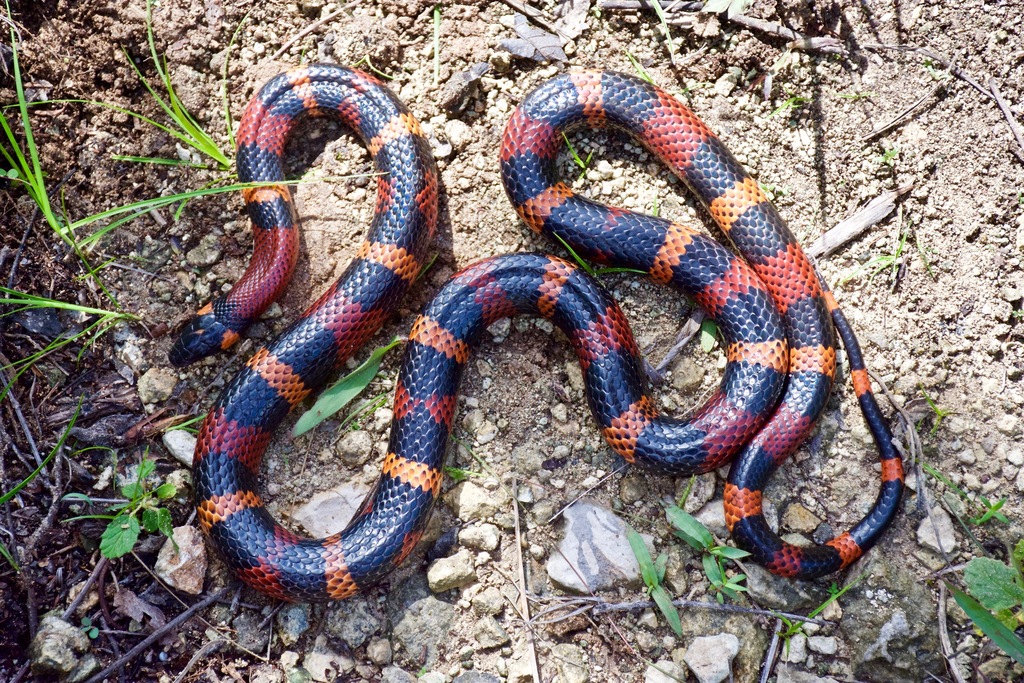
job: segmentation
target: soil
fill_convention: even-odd
[[[676,67],[654,12],[592,8],[583,34],[567,45],[568,66],[505,58],[497,42],[513,37],[511,8],[500,2],[441,3],[439,71],[434,77],[432,3],[363,0],[273,57],[283,43],[337,6],[321,1],[170,0],[153,9],[154,34],[181,101],[224,150],[228,148],[220,74],[227,59],[226,104],[236,122],[250,97],[273,74],[304,61],[372,64],[420,120],[434,143],[442,179],[442,209],[435,263],[372,345],[406,333],[417,311],[453,272],[484,256],[516,251],[565,252],[518,221],[500,183],[497,155],[504,124],[525,93],[566,67],[633,71],[630,55],[660,84],[684,97],[768,192],[805,245],[885,191],[911,186],[892,214],[818,264],[860,338],[870,370],[917,422],[927,463],[967,494],[1001,500],[1007,520],[970,528],[989,551],[1021,538],[1024,507],[1021,437],[1024,406],[1024,154],[996,102],[919,54],[869,48],[874,43],[926,46],[984,85],[993,78],[1017,120],[1024,119],[1024,2],[920,1],[893,4],[757,2],[746,12],[810,35],[838,37],[848,56],[786,49],[788,41],[704,14],[672,30]],[[104,268],[91,278],[15,185],[0,198],[1,265],[14,289],[99,308],[119,307],[139,318],[102,336],[79,357],[80,343],[51,354],[13,384],[25,429],[8,400],[3,404],[3,491],[28,474],[26,429],[47,453],[85,394],[79,427],[94,430],[73,454],[21,492],[0,523],[32,561],[21,574],[0,570],[0,616],[16,627],[0,631],[0,672],[11,675],[21,668],[37,614],[67,607],[70,592],[95,566],[101,522],[46,523],[57,490],[111,498],[110,482],[148,452],[165,478],[182,467],[165,452],[157,430],[165,417],[201,415],[224,383],[259,345],[282,330],[342,272],[362,240],[373,209],[369,155],[356,138],[336,123],[304,124],[288,145],[289,172],[313,179],[295,187],[304,241],[297,274],[273,315],[260,321],[233,352],[179,371],[171,397],[144,405],[135,387],[150,368],[166,368],[174,329],[244,271],[253,244],[239,195],[221,194],[189,202],[179,216],[167,208],[147,213],[105,236],[87,258]],[[486,334],[461,388],[458,438],[448,464],[501,482],[536,488],[554,512],[583,495],[623,514],[661,550],[674,546],[661,506],[687,483],[623,471],[589,415],[570,346],[542,320],[518,319]],[[41,100],[93,99],[166,120],[128,61],[155,84],[142,2],[46,0],[13,4],[25,81]],[[73,102],[55,102],[33,109],[32,124],[49,185],[70,217],[80,217],[137,200],[200,188],[222,175],[208,170],[114,160],[112,155],[198,159],[167,134],[117,110]],[[852,527],[875,498],[879,469],[845,369],[817,433],[779,473],[765,494],[781,515],[797,502],[836,531]],[[559,163],[576,190],[611,204],[708,225],[686,188],[630,140],[613,133],[585,131],[569,137],[578,155],[594,157],[584,174],[566,152]],[[642,681],[648,664],[687,644],[635,612],[535,631],[542,680],[576,680],[560,668],[557,644],[574,643],[591,657],[590,681]],[[344,467],[338,460],[338,421],[296,440],[279,435],[265,459],[263,483],[275,516],[283,520],[312,494],[347,481],[372,483],[387,439],[387,407],[356,421],[376,446],[366,466]],[[500,550],[477,569],[478,585],[455,595],[455,622],[430,669],[453,677],[468,666],[492,674],[527,652],[528,630],[509,608],[500,620],[512,643],[489,651],[474,645],[475,614],[466,601],[486,585],[509,589],[518,573],[514,531],[503,528]],[[911,472],[912,490],[897,521],[871,554],[891,559],[920,577],[983,552],[964,535],[945,559],[917,542],[927,497],[967,516],[977,513],[948,486]],[[631,275],[604,277],[629,318],[645,355],[655,366],[671,348],[691,306],[681,297]],[[699,405],[719,380],[724,355],[688,345],[657,392],[661,408],[681,415]],[[209,638],[196,620],[128,670],[131,681],[172,679]],[[556,550],[562,527],[530,509],[522,530],[530,584],[551,595],[543,560]],[[247,680],[262,657],[223,649],[192,665],[189,680]],[[5,365],[47,345],[46,332],[6,318],[0,322]],[[135,560],[120,560],[115,579],[173,614],[179,610]],[[480,61],[492,64],[460,114],[444,110],[445,84]],[[952,649],[978,665],[996,656],[963,625],[954,628]],[[819,656],[819,671],[845,679],[856,670],[846,643],[835,656]],[[685,550],[683,560],[691,600],[710,592],[697,556]],[[388,394],[397,373],[399,354],[391,354],[365,395]],[[366,679],[378,680],[381,668],[361,647],[349,653]],[[386,585],[426,572],[427,561],[420,551]],[[437,533],[460,525],[447,505],[437,506]],[[53,322],[65,330],[80,329],[86,319],[61,312]],[[94,642],[101,663],[115,659],[109,634]],[[184,498],[170,506],[177,525],[192,519]],[[0,102],[14,101],[12,80],[0,74]],[[243,611],[271,604],[246,589]],[[227,581],[223,567],[213,566],[208,592]],[[751,653],[747,674],[755,677],[764,649]],[[138,553],[151,566],[159,538]],[[624,493],[638,480],[646,494],[637,501]],[[128,631],[129,619],[115,614],[114,632]],[[631,588],[608,599],[641,599]],[[720,499],[724,472],[711,480]],[[312,648],[309,635],[290,650]],[[27,225],[24,253],[12,268]],[[55,520],[74,516],[65,503]],[[414,674],[421,663],[397,661]]]

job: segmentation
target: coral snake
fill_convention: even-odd
[[[374,334],[391,314],[419,271],[437,221],[437,173],[426,137],[414,117],[375,77],[332,65],[312,65],[281,74],[265,85],[247,107],[238,135],[238,170],[241,181],[282,181],[281,156],[290,129],[302,115],[339,117],[368,145],[378,175],[376,206],[370,234],[341,278],[272,344],[258,350],[223,391],[200,428],[194,463],[195,495],[199,522],[235,572],[251,586],[275,598],[298,601],[341,600],[378,581],[414,550],[438,494],[460,379],[478,336],[491,322],[515,314],[543,315],[570,338],[584,373],[588,404],[610,447],[625,459],[673,476],[707,472],[733,460],[725,491],[726,520],[737,543],[775,574],[809,579],[846,567],[876,542],[898,510],[903,481],[902,464],[886,422],[875,401],[857,341],[835,301],[770,201],[714,134],[671,94],[640,79],[612,72],[562,74],[543,84],[525,98],[507,123],[500,154],[502,181],[517,213],[533,231],[555,234],[588,259],[646,271],[655,282],[670,283],[692,296],[718,323],[728,348],[724,380],[714,395],[686,421],[659,415],[647,389],[640,353],[622,311],[601,284],[576,266],[556,257],[527,253],[494,256],[469,266],[447,282],[413,323],[395,389],[394,416],[381,478],[346,530],[323,539],[306,539],[278,525],[267,511],[256,487],[261,458],[278,423]],[[869,513],[851,530],[818,547],[797,547],[783,541],[767,526],[761,496],[771,472],[808,437],[831,392],[836,365],[836,329],[845,347],[856,395],[881,455],[881,490]],[[616,127],[642,143],[689,186],[742,257],[680,223],[595,203],[574,193],[554,172],[563,132],[578,126]],[[230,345],[285,287],[295,263],[298,237],[290,194],[283,184],[248,190],[244,198],[255,229],[255,252],[249,268],[229,293],[203,308],[172,349],[171,358],[179,366]]]

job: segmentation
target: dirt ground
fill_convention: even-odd
[[[974,514],[946,483],[913,475],[902,513],[879,545],[837,584],[865,573],[873,577],[858,590],[886,622],[890,569],[909,577],[926,648],[937,648],[938,571],[1021,539],[1024,514],[1024,453],[1020,444],[1024,406],[1024,153],[996,102],[921,53],[875,48],[879,44],[925,46],[985,87],[992,78],[1018,121],[1024,120],[1024,1],[756,2],[746,13],[808,35],[836,37],[844,55],[788,49],[789,40],[701,13],[671,27],[675,67],[655,12],[591,6],[583,32],[565,46],[568,64],[542,64],[503,53],[498,41],[514,37],[511,7],[501,2],[440,2],[439,72],[434,74],[434,5],[420,0],[360,0],[274,57],[284,43],[339,5],[321,0],[246,2],[242,0],[167,1],[153,8],[155,38],[184,106],[227,149],[220,73],[228,58],[227,104],[235,121],[260,85],[284,68],[318,59],[352,65],[368,57],[431,135],[442,179],[437,261],[374,341],[378,345],[407,332],[415,314],[450,275],[479,258],[514,251],[566,252],[520,224],[501,187],[497,155],[504,124],[525,93],[564,69],[611,69],[634,73],[633,56],[657,83],[683,96],[765,188],[802,242],[807,245],[877,195],[909,186],[892,214],[817,264],[861,339],[870,369],[918,424],[925,462],[966,493],[1001,500],[1007,521],[952,528],[956,544],[944,558],[919,539],[932,504],[966,518]],[[295,186],[303,240],[298,272],[280,304],[230,354],[172,371],[166,357],[177,326],[244,271],[253,244],[239,195],[221,194],[190,202],[178,218],[168,209],[148,213],[104,237],[90,257],[92,264],[111,262],[92,279],[43,221],[32,222],[17,269],[12,268],[33,204],[13,185],[0,198],[1,270],[15,289],[104,309],[113,306],[98,284],[139,320],[112,330],[80,356],[74,344],[41,361],[12,387],[26,424],[4,400],[2,492],[26,476],[27,432],[48,453],[84,393],[79,445],[18,495],[3,514],[4,544],[22,549],[23,571],[0,571],[0,676],[15,677],[41,614],[68,607],[70,590],[90,575],[98,559],[99,521],[61,523],[76,513],[54,498],[69,491],[110,498],[112,474],[123,475],[148,451],[163,478],[182,475],[160,440],[161,419],[201,414],[257,345],[274,336],[342,272],[365,235],[374,203],[364,175],[372,169],[368,152],[343,126],[321,122],[303,126],[288,146],[288,172],[324,179]],[[270,601],[249,590],[165,637],[126,669],[121,680],[204,680],[283,681],[291,655],[327,649],[350,662],[336,680],[404,680],[387,665],[449,681],[472,670],[513,681],[516,662],[535,653],[542,681],[641,681],[654,660],[676,660],[695,637],[728,631],[721,619],[683,614],[693,630],[679,640],[653,612],[621,612],[528,628],[510,605],[497,618],[509,640],[491,648],[480,645],[472,599],[489,587],[514,596],[520,573],[511,504],[495,516],[501,546],[477,565],[475,583],[435,597],[455,609],[433,654],[409,653],[384,617],[369,642],[387,640],[395,656],[381,657],[331,631],[346,606],[306,610],[312,626],[293,643],[255,638],[255,648],[213,647],[189,663],[206,642],[268,630]],[[544,321],[519,319],[490,329],[466,374],[449,465],[540,492],[520,508],[524,571],[542,609],[561,593],[548,582],[544,563],[557,549],[563,526],[550,517],[581,495],[615,511],[671,555],[680,596],[699,600],[711,594],[698,557],[671,536],[661,508],[687,483],[622,470],[588,413],[570,345]],[[96,99],[165,120],[128,62],[129,57],[152,79],[143,0],[13,2],[25,80],[41,100]],[[169,135],[115,110],[57,101],[33,110],[33,126],[48,181],[72,218],[134,201],[199,188],[219,177],[214,171],[112,160],[111,155],[190,157]],[[845,371],[816,435],[776,477],[766,494],[785,523],[795,505],[837,533],[855,524],[874,499],[879,468]],[[580,157],[594,153],[586,174],[564,153],[560,168],[578,191],[611,204],[709,225],[687,190],[637,145],[615,133],[583,131],[569,137]],[[372,458],[341,463],[337,420],[296,441],[279,435],[265,460],[263,482],[273,514],[283,521],[315,491],[375,480],[391,414],[385,406],[354,424],[373,446]],[[872,668],[864,664],[847,605],[821,634],[836,637],[836,651],[819,651],[777,680],[955,680],[941,656]],[[672,346],[690,308],[682,296],[621,273],[604,278],[629,318],[646,357],[656,366]],[[724,354],[686,346],[657,394],[661,408],[679,415],[699,405],[719,381]],[[991,681],[1023,675],[964,621],[950,618],[950,656],[969,681],[981,670]],[[445,502],[435,510],[437,548],[429,542],[363,603],[381,613],[394,591],[423,578],[432,552],[445,556],[460,522]],[[155,535],[132,556],[113,562],[107,583],[126,586],[172,615],[183,609],[147,573],[161,544]],[[102,666],[134,646],[152,626],[116,612],[91,649]],[[757,680],[775,619],[748,618],[734,680]],[[0,347],[5,365],[47,344],[46,333],[2,319]],[[482,62],[491,66],[457,113],[444,108],[454,75]],[[137,390],[139,378],[154,367],[174,372],[171,395],[145,405]],[[398,371],[399,354],[390,355],[365,396],[388,394]],[[226,571],[212,558],[205,595],[227,584]],[[723,472],[701,481],[705,501],[721,499]],[[185,496],[170,505],[175,524],[195,524]],[[642,588],[621,588],[604,595],[609,601],[640,600]],[[52,321],[66,332],[86,322],[63,312]],[[0,102],[14,101],[12,80],[0,74]],[[550,21],[557,2],[535,3]],[[901,434],[892,404],[882,402]]]

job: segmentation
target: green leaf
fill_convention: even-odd
[[[975,600],[964,592],[952,586],[947,586],[958,605],[965,611],[977,627],[987,636],[1004,652],[1017,662],[1024,665],[1024,643],[1015,634]]]
[[[152,533],[158,530],[158,515],[156,509],[150,508],[145,508],[142,513],[142,526],[147,533]]]
[[[709,551],[718,556],[733,560],[741,559],[750,555],[750,553],[742,549],[724,545],[722,546],[716,546]]]
[[[702,557],[702,563],[704,571],[710,582],[716,586],[722,586],[725,582],[725,578],[721,567],[715,557],[709,554]]]
[[[700,343],[701,347],[706,353],[710,353],[714,348],[717,342],[717,325],[712,319],[705,319],[701,322],[700,329]]]
[[[1015,565],[1020,572],[1022,567],[1024,567],[1024,539],[1020,539],[1013,550],[1012,557]]]
[[[153,459],[145,458],[139,464],[137,479],[142,482],[155,472],[156,467],[156,463]]]
[[[140,526],[135,517],[127,515],[118,515],[108,525],[101,536],[100,549],[102,555],[110,559],[116,559],[130,552],[133,548],[138,538],[140,531]]]
[[[652,589],[658,585],[658,577],[654,562],[646,545],[643,539],[638,532],[631,528],[627,527],[626,533],[629,544],[638,562],[645,585]]]
[[[1013,568],[994,559],[982,557],[975,557],[968,562],[964,570],[964,581],[970,594],[979,601],[982,606],[990,610],[1002,610],[1011,608],[1024,603],[1024,590],[1016,583],[1017,573]]]
[[[165,508],[159,508],[156,510],[157,514],[157,526],[160,532],[168,538],[173,538],[173,522],[170,511]]]
[[[395,338],[391,343],[375,349],[367,360],[349,374],[322,393],[311,409],[303,414],[296,423],[291,436],[296,437],[312,429],[335,414],[363,391],[376,375],[384,356],[392,349],[402,343],[403,339]]]
[[[663,586],[657,585],[651,592],[651,596],[668,623],[677,636],[682,637],[681,620],[677,608],[672,603],[671,597],[667,591]]]
[[[120,491],[123,496],[133,501],[141,498],[144,494],[144,490],[141,484],[136,482],[132,482],[122,486]]]
[[[714,544],[713,536],[703,524],[677,506],[667,506],[666,515],[669,522],[675,529],[674,533],[696,550],[705,550],[711,548]]]
[[[157,498],[161,500],[165,500],[173,497],[177,493],[177,489],[175,485],[169,482],[165,482],[165,483],[156,488],[154,492]]]
[[[73,493],[68,493],[62,496],[62,500],[71,501],[76,501],[83,502],[88,504],[92,504],[92,499],[88,495],[81,493],[75,492],[71,492]]]
[[[655,568],[657,575],[659,584],[663,581],[666,574],[668,557],[666,553],[660,553],[655,562]]]

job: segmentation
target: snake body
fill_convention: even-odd
[[[727,363],[721,388],[685,422],[659,415],[646,389],[640,353],[620,308],[597,281],[565,260],[538,254],[499,255],[473,264],[447,282],[412,325],[395,390],[394,417],[381,479],[346,530],[324,539],[304,539],[278,525],[267,512],[255,486],[259,463],[273,430],[290,408],[324,383],[327,374],[378,330],[418,271],[436,219],[436,171],[416,120],[375,79],[351,70],[318,65],[283,74],[266,85],[248,107],[239,136],[239,169],[244,179],[279,181],[283,141],[294,120],[303,113],[340,115],[367,142],[380,175],[372,234],[343,278],[273,344],[259,350],[226,388],[201,426],[195,461],[198,520],[240,578],[271,596],[300,601],[343,599],[379,580],[414,549],[440,487],[459,383],[477,337],[493,321],[518,313],[547,317],[568,336],[583,368],[588,404],[609,445],[625,459],[673,476],[707,472],[735,459],[725,492],[727,522],[740,545],[776,574],[811,578],[846,567],[873,544],[895,515],[902,490],[902,466],[883,416],[875,403],[856,339],[838,307],[770,201],[708,128],[672,95],[639,79],[607,71],[558,76],[529,94],[511,116],[501,146],[501,176],[516,212],[531,229],[556,235],[580,253],[601,263],[643,269],[653,279],[687,291],[718,323],[727,344]],[[795,548],[770,531],[762,512],[762,492],[769,475],[808,436],[831,391],[836,362],[836,329],[846,347],[856,393],[882,456],[882,489],[868,516],[851,531],[815,548]],[[574,194],[553,172],[564,131],[580,126],[621,128],[643,144],[687,183],[743,258],[680,223],[601,205]],[[251,191],[246,198],[257,232],[256,257],[238,285],[185,330],[212,348],[224,346],[285,284],[294,256],[294,229],[287,191]],[[235,304],[243,284],[260,292],[259,303]],[[174,348],[196,348],[188,338]]]

